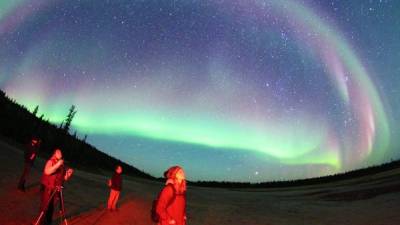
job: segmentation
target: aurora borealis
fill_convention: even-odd
[[[64,119],[70,106],[74,103],[78,111],[72,124],[80,136],[88,133],[88,141],[102,150],[158,177],[170,165],[178,164],[183,165],[190,180],[264,181],[295,179],[326,175],[386,162],[399,157],[400,102],[400,18],[398,1],[272,1],[254,0],[208,1],[185,0],[159,1],[97,1],[91,0],[79,1],[22,0],[0,2],[0,87],[11,97],[31,109],[39,104],[39,113],[58,125]]]

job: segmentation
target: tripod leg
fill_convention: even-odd
[[[61,188],[60,191],[60,199],[61,215],[61,223],[64,222],[64,225],[68,225],[67,218],[66,220],[65,213],[64,201],[63,192]]]
[[[53,191],[50,196],[46,203],[45,207],[43,208],[35,222],[34,225],[38,225],[48,208],[50,203],[52,200],[54,196],[57,191],[57,189],[53,190]],[[44,191],[46,191],[45,189]]]
[[[34,225],[38,225],[41,220],[42,216],[43,218],[44,212],[45,211],[41,211],[37,219],[34,224]]]

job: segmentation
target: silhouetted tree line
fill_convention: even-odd
[[[15,100],[8,98],[4,92],[0,89],[0,134],[23,144],[27,143],[33,135],[41,138],[42,142],[40,155],[46,158],[50,156],[55,147],[59,147],[63,150],[63,154],[68,163],[72,164],[76,167],[85,170],[98,173],[102,170],[113,171],[116,164],[123,165],[125,174],[134,176],[156,180],[163,182],[164,178],[155,178],[150,175],[143,172],[138,169],[102,152],[86,142],[87,135],[81,140],[77,138],[76,132],[72,135],[69,134],[69,127],[74,116],[77,111],[75,106],[71,106],[66,119],[59,127],[44,119],[44,114],[37,118],[38,106],[34,109],[32,113],[24,106],[18,104]],[[384,164],[339,174],[308,179],[285,181],[277,181],[257,183],[241,182],[228,182],[206,181],[188,182],[188,184],[196,186],[227,188],[270,188],[285,187],[320,184],[355,178],[374,174],[398,168],[400,168],[400,159]]]
[[[256,183],[242,182],[226,182],[206,181],[188,182],[189,184],[197,186],[209,187],[228,188],[271,188],[288,187],[321,184],[352,179],[371,175],[395,169],[400,168],[400,160],[394,161],[378,165],[342,173],[320,177],[304,179],[293,180],[285,181],[276,181]]]
[[[206,187],[229,188],[272,188],[289,187],[311,185],[321,184],[352,179],[371,175],[395,169],[400,168],[400,161],[396,160],[391,162],[352,171],[344,173],[340,173],[326,176],[313,178],[292,180],[284,181],[275,181],[255,183],[245,182],[226,182],[206,181],[188,182],[188,184],[197,186]]]
[[[0,89],[0,135],[16,141],[17,143],[26,144],[34,135],[42,139],[42,143],[39,155],[47,159],[56,147],[61,148],[66,162],[72,166],[88,171],[99,173],[106,171],[114,171],[114,167],[118,164],[122,165],[125,174],[144,178],[155,179],[152,176],[107,154],[102,152],[86,142],[87,134],[82,141],[77,137],[76,132],[72,136],[69,132],[71,123],[74,116],[77,111],[75,106],[71,107],[65,121],[61,127],[56,126],[45,119],[43,113],[40,117],[36,117],[40,106],[36,106],[32,113],[24,106],[19,104],[14,100],[10,98]]]

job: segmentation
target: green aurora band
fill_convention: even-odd
[[[193,113],[189,116],[184,116],[171,110],[135,107],[135,110],[120,110],[111,106],[107,109],[99,108],[94,110],[84,106],[76,96],[63,97],[49,103],[46,97],[46,84],[41,84],[41,80],[31,81],[44,89],[43,93],[33,96],[10,87],[5,91],[31,109],[40,104],[40,110],[52,123],[61,123],[66,115],[69,104],[76,104],[79,112],[73,122],[74,127],[80,132],[90,134],[119,135],[130,135],[153,139],[207,146],[216,148],[258,152],[277,159],[282,163],[290,165],[319,164],[331,166],[335,172],[340,171],[343,165],[340,149],[360,147],[365,154],[359,161],[365,160],[373,151],[374,157],[383,157],[387,148],[390,138],[389,124],[379,95],[370,79],[368,74],[349,45],[339,32],[320,19],[311,9],[292,1],[271,1],[273,8],[279,14],[291,14],[297,25],[305,26],[308,31],[318,34],[321,38],[315,43],[307,43],[318,46],[327,45],[331,48],[324,50],[316,50],[318,56],[322,58],[330,70],[330,76],[344,102],[348,105],[349,109],[361,118],[364,137],[358,140],[362,143],[350,144],[345,147],[338,143],[329,131],[330,127],[320,119],[313,120],[306,117],[300,122],[288,119],[265,123],[240,123],[229,117],[218,119],[199,113]],[[27,1],[4,2],[0,3],[0,21],[20,4]],[[32,50],[25,58],[19,69],[20,73],[31,71],[33,65],[30,61],[39,50]],[[342,70],[348,71],[353,84],[349,85],[344,82]],[[265,5],[265,1],[259,1],[253,6],[261,8]],[[117,98],[122,94],[117,91],[113,97]],[[357,105],[357,100],[362,100],[363,105]],[[332,56],[336,57],[336,62],[331,63]],[[102,100],[93,104],[100,106]],[[5,80],[0,77],[0,84]],[[334,63],[340,67],[333,67]],[[246,1],[245,5],[252,3]],[[367,145],[363,143],[373,143]]]

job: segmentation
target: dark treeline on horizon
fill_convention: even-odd
[[[71,107],[67,119],[68,124],[55,125],[44,119],[44,114],[37,118],[38,106],[31,112],[24,106],[19,104],[14,100],[8,97],[4,91],[0,90],[0,135],[13,140],[20,144],[25,144],[34,136],[39,137],[42,141],[39,155],[47,159],[56,147],[61,148],[67,163],[80,169],[91,172],[100,173],[107,171],[111,173],[114,169],[115,165],[120,164],[124,169],[124,174],[149,179],[162,181],[164,178],[156,178],[134,167],[99,150],[86,142],[86,136],[82,140],[77,137],[76,132],[72,135],[69,132],[69,126],[74,115],[77,112],[75,106]],[[388,163],[339,174],[321,177],[306,179],[287,181],[274,181],[258,183],[242,182],[198,181],[194,182],[188,181],[190,185],[207,187],[230,188],[265,188],[288,187],[306,185],[320,184],[371,175],[400,167],[400,160],[396,160]]]
[[[74,106],[71,107],[70,112],[67,116],[67,121],[58,126],[44,119],[44,115],[37,117],[36,115],[40,106],[37,106],[31,113],[26,107],[19,104],[14,100],[8,97],[4,91],[0,90],[0,135],[15,141],[20,144],[26,145],[32,137],[39,137],[42,141],[41,147],[39,153],[40,156],[46,159],[52,154],[55,148],[60,148],[68,165],[84,170],[97,173],[103,173],[103,171],[113,172],[116,165],[119,164],[124,168],[124,174],[143,178],[154,179],[154,177],[103,152],[102,152],[86,142],[86,137],[82,140],[77,137],[76,132],[72,135],[69,132],[69,126],[76,111]]]
[[[283,181],[273,181],[257,183],[241,182],[227,182],[205,181],[190,182],[188,183],[198,186],[208,187],[231,188],[270,188],[289,187],[309,185],[321,184],[363,177],[387,171],[395,169],[400,168],[400,160],[390,162],[379,165],[369,167],[347,172],[331,175],[320,177],[304,179],[293,180]]]

